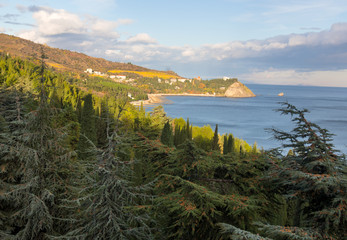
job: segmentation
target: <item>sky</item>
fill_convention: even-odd
[[[174,71],[180,75],[188,78],[200,76],[204,79],[208,79],[225,76],[238,78],[241,82],[249,83],[289,85],[305,85],[347,87],[347,0],[188,0],[10,0],[0,0],[0,32],[16,36],[40,43],[45,43],[50,46],[84,53],[88,55],[118,62],[128,62],[153,69]]]

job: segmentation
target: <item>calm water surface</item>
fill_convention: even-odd
[[[285,130],[291,130],[293,127],[289,116],[282,115],[274,110],[280,107],[279,102],[287,101],[299,108],[306,108],[311,112],[306,115],[308,119],[335,134],[334,139],[334,143],[336,148],[347,154],[347,88],[316,87],[296,86],[262,85],[248,84],[247,86],[258,96],[254,98],[244,98],[240,99],[213,97],[166,96],[170,100],[170,104],[162,104],[169,117],[176,118],[189,118],[191,123],[196,126],[211,125],[213,130],[217,123],[219,127],[219,133],[231,133],[235,136],[243,139],[252,145],[255,141],[260,146],[266,149],[280,146],[280,143],[272,139],[272,135],[265,129],[274,127]],[[283,97],[276,96],[281,92],[285,93]],[[150,110],[153,106],[147,108]]]

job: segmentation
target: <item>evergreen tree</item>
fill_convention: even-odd
[[[190,140],[192,140],[192,126],[190,126],[189,118],[187,118],[187,121],[185,129],[186,134],[186,138]]]
[[[227,146],[228,152],[229,153],[233,153],[235,152],[234,145],[234,141],[235,141],[233,136],[234,135],[230,134],[229,133]]]
[[[285,148],[291,148],[295,154],[289,154],[281,159],[280,164],[274,164],[270,174],[271,177],[270,182],[276,187],[276,191],[283,192],[289,197],[296,200],[298,210],[296,214],[298,220],[294,223],[296,227],[304,227],[309,228],[316,232],[323,237],[330,237],[339,239],[343,239],[346,227],[347,215],[346,210],[347,188],[347,184],[345,180],[346,172],[346,163],[344,158],[339,156],[331,143],[331,134],[317,125],[308,121],[304,114],[308,112],[306,109],[300,110],[288,103],[283,103],[283,108],[278,110],[283,114],[287,114],[292,116],[292,120],[296,126],[290,133],[276,129],[271,129],[274,133],[275,138],[283,142],[282,146]],[[271,227],[266,230],[271,233]],[[272,233],[276,231],[274,227]]]
[[[226,135],[228,134],[224,135],[223,140],[223,154],[225,155],[229,153],[228,144],[228,135]]]
[[[218,124],[216,124],[214,135],[212,141],[212,150],[219,151],[220,151],[219,141],[218,128]]]
[[[135,186],[132,182],[128,180],[132,175],[131,166],[128,161],[123,161],[116,156],[116,152],[117,146],[120,142],[120,137],[114,132],[107,138],[108,142],[104,150],[97,150],[97,160],[93,165],[93,171],[89,173],[85,180],[88,186],[82,193],[81,198],[77,200],[77,203],[82,203],[78,206],[83,210],[81,217],[74,230],[71,231],[64,237],[68,239],[88,239],[92,240],[97,239],[151,239],[151,230],[148,225],[150,220],[149,216],[143,212],[139,204],[150,197],[143,192],[149,190],[147,186]]]
[[[4,154],[1,159],[1,164],[5,169],[7,177],[1,176],[1,182],[2,190],[0,196],[1,208],[1,212],[6,211],[5,215],[1,214],[2,222],[5,227],[0,229],[0,237],[7,239],[46,239],[64,231],[63,223],[61,222],[64,212],[61,208],[60,202],[67,197],[67,192],[70,172],[72,168],[71,157],[72,153],[67,150],[65,143],[65,127],[54,125],[54,120],[57,114],[57,109],[49,107],[47,99],[47,93],[44,85],[45,81],[43,56],[42,58],[42,65],[40,70],[41,78],[41,85],[39,91],[39,103],[36,109],[21,117],[21,103],[17,101],[16,107],[17,117],[14,121],[8,123],[11,130],[9,135],[6,136],[7,143],[0,144],[1,152]],[[3,165],[4,161],[7,161],[11,163]],[[4,220],[2,216],[6,216]]]
[[[99,112],[97,112],[96,126],[97,132],[96,130],[97,140],[97,145],[99,148],[105,146],[107,143],[107,119],[109,119],[109,113],[107,105],[103,100],[101,103]]]
[[[93,106],[93,99],[91,94],[89,94],[85,96],[84,101],[84,105],[82,109],[81,118],[81,130],[79,142],[78,147],[78,152],[79,156],[81,159],[85,159],[89,157],[91,157],[92,152],[90,152],[90,151],[97,142],[96,129],[95,123],[96,121],[95,112]]]
[[[173,136],[171,126],[169,122],[170,121],[167,121],[164,126],[163,130],[162,131],[161,138],[161,142],[166,145],[170,147],[173,146]]]

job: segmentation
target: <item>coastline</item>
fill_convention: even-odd
[[[222,95],[203,94],[190,94],[186,93],[174,94],[166,93],[164,94],[148,94],[148,100],[142,100],[130,102],[132,105],[137,106],[141,106],[141,102],[144,105],[149,105],[163,103],[169,103],[172,102],[164,97],[166,96],[192,96],[211,97],[226,97]]]

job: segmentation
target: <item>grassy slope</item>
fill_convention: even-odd
[[[47,59],[45,60],[47,64],[59,70],[66,71],[82,72],[88,68],[91,68],[98,71],[105,72],[112,70],[138,71],[160,73],[164,73],[179,76],[174,73],[154,70],[131,64],[108,61],[104,59],[91,57],[81,53],[56,48],[52,48],[46,45],[39,44],[17,37],[4,34],[0,34],[0,51],[24,58],[29,58],[40,59],[41,55],[41,48],[42,48]]]

